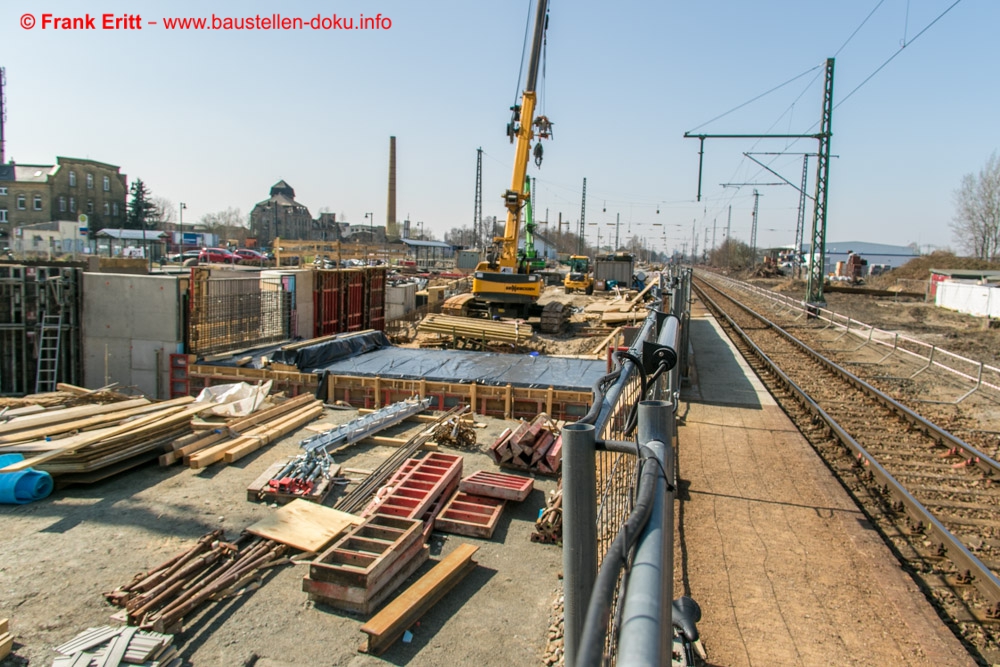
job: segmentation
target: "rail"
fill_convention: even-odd
[[[916,364],[920,367],[911,376],[900,378],[888,377],[884,379],[911,379],[928,370],[940,370],[956,378],[967,387],[971,386],[966,392],[950,403],[958,403],[978,391],[985,389],[991,391],[994,398],[1000,398],[1000,368],[967,358],[935,345],[896,332],[886,331],[835,312],[824,307],[809,305],[800,300],[748,283],[723,276],[699,271],[699,276],[709,282],[719,282],[771,301],[775,307],[798,313],[797,317],[811,317],[827,323],[829,327],[841,333],[831,341],[844,339],[849,335],[860,344],[857,348],[838,350],[844,352],[854,352],[866,347],[887,351],[884,357],[870,365],[883,363],[893,356],[900,356]]]
[[[628,350],[617,354],[618,367],[595,384],[592,408],[583,419],[565,428],[563,471],[564,637],[566,665],[599,665],[607,659],[624,664],[664,664],[670,661],[672,612],[674,470],[673,453],[676,403],[686,356],[686,329],[691,273],[687,269],[662,276],[649,312]]]

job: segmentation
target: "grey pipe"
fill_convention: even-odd
[[[672,638],[670,634],[673,566],[673,492],[667,488],[667,483],[673,484],[673,460],[671,443],[673,438],[673,409],[669,401],[644,401],[639,404],[638,423],[639,442],[645,446],[662,466],[664,475],[658,475],[651,513],[638,542],[624,598],[624,610],[618,645],[618,665],[669,665],[671,661]],[[644,465],[657,465],[653,460],[647,460]]]
[[[596,523],[597,519],[595,427],[590,424],[573,423],[565,426],[562,432],[563,440],[563,558],[564,580],[564,641],[566,665],[575,665],[587,611],[597,572],[597,544]]]

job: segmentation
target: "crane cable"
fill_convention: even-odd
[[[529,0],[528,7],[528,11],[526,19],[525,31],[523,39],[521,57],[517,83],[515,91],[513,106],[517,106],[519,103],[519,98],[521,94],[521,82],[524,71],[524,66],[525,54],[527,47],[529,30],[530,28],[532,12],[531,11],[531,1]]]

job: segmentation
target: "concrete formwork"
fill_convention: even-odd
[[[173,276],[148,276],[96,273],[85,273],[84,277],[83,310],[84,384],[88,387],[99,387],[115,381],[123,386],[133,386],[154,399],[168,397],[169,354],[183,352],[183,318],[180,282]]]

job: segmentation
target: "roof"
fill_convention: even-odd
[[[1000,279],[1000,270],[961,269],[937,269],[931,268],[929,273],[955,278],[994,279]]]
[[[43,183],[47,182],[49,177],[59,168],[53,165],[3,164],[0,167],[0,181],[34,182]]]
[[[826,254],[845,254],[849,251],[862,255],[892,255],[914,257],[919,255],[918,251],[909,246],[904,246],[858,241],[848,241],[844,242],[827,242],[825,248]],[[811,247],[811,243],[804,243],[802,248],[807,251]]]
[[[153,241],[162,240],[167,234],[161,231],[155,230],[114,229],[110,229],[106,228],[99,231],[95,236],[102,238],[111,238],[123,240],[148,240]]]
[[[452,244],[440,241],[433,241],[413,239],[400,239],[401,242],[409,246],[418,247],[431,247],[449,249],[453,248]]]

